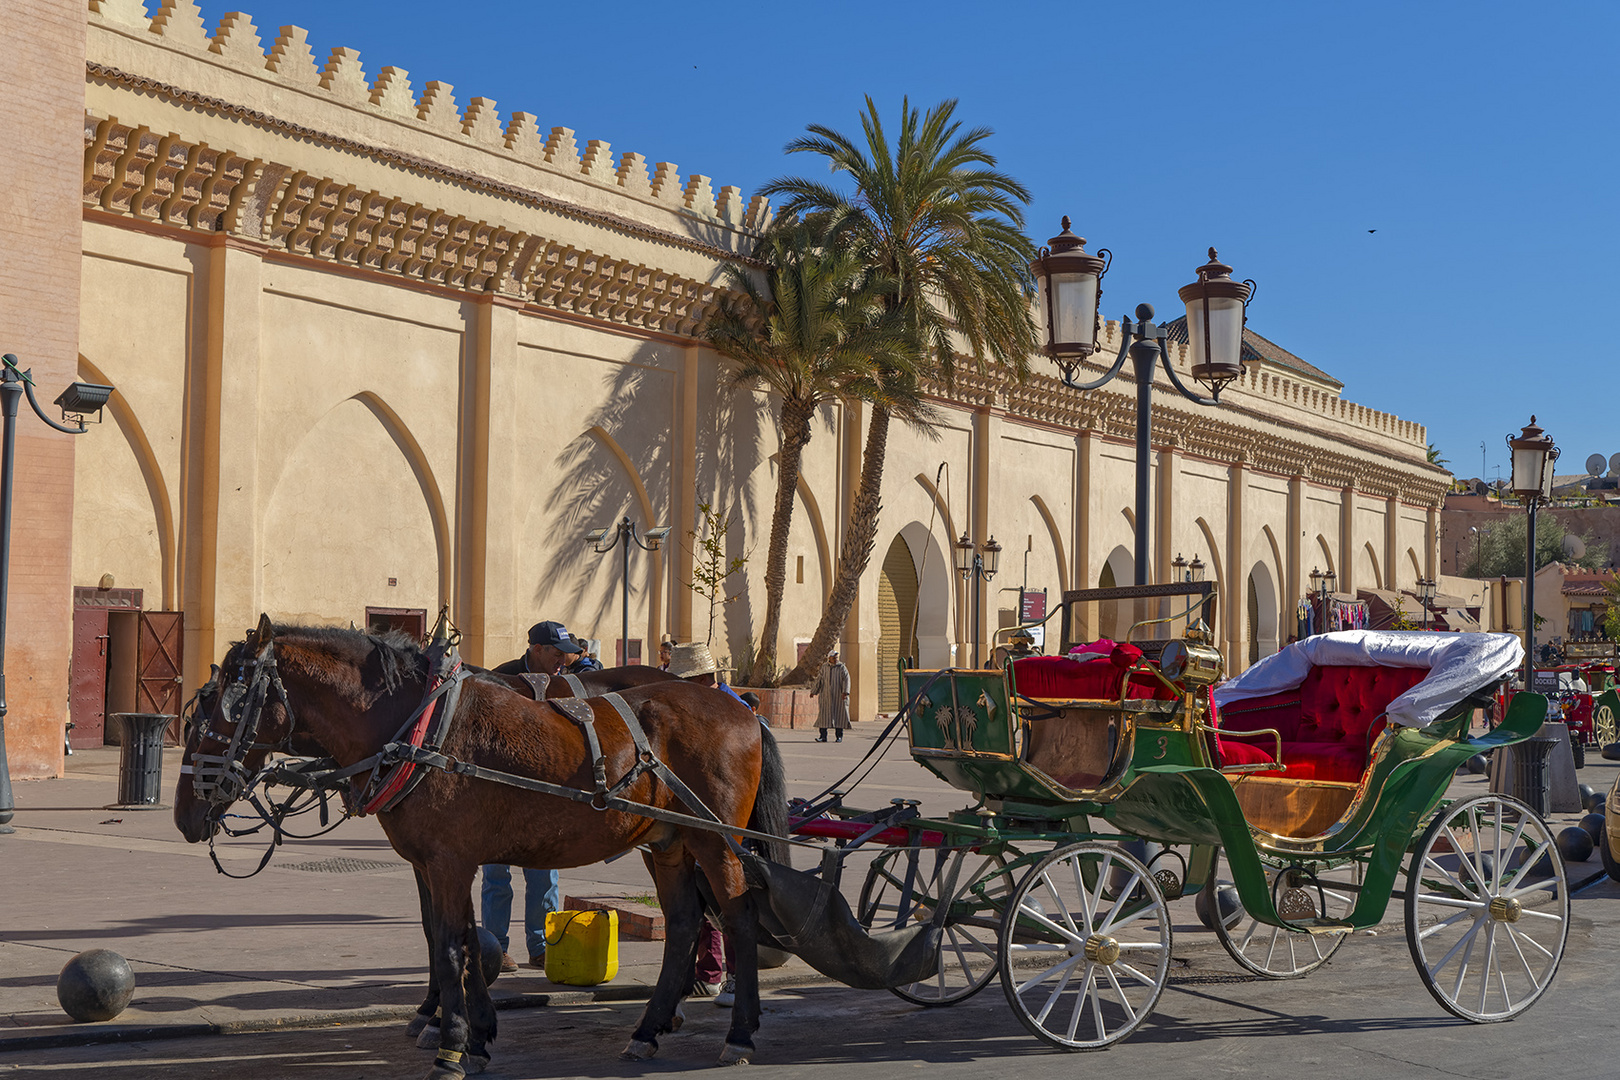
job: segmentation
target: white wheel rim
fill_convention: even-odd
[[[963,1000],[982,989],[997,973],[996,932],[988,927],[954,924],[943,928],[939,965],[934,978],[895,989],[898,995],[921,1004],[948,1004]],[[877,870],[879,885],[865,913],[867,927],[881,931],[895,926],[900,916],[899,897],[904,885],[903,875],[885,866]],[[937,896],[954,859],[946,859],[936,871],[919,871],[915,889]],[[957,883],[959,890],[986,875],[994,866],[1006,864],[1001,856],[980,856],[974,870],[958,872]],[[908,914],[909,919],[932,917],[932,904],[918,902]],[[1011,885],[997,882],[984,891],[988,898],[1010,894]]]
[[[1038,865],[1020,886],[1001,935],[1002,973],[1008,999],[1028,1028],[1049,1042],[1072,1049],[1098,1049],[1126,1037],[1150,1015],[1167,980],[1172,930],[1163,894],[1142,863],[1122,851],[1101,845],[1085,844],[1060,850]],[[1113,901],[1102,895],[1114,867],[1126,869],[1127,882]],[[1104,942],[1103,953],[1117,947],[1117,957],[1100,958],[1087,953],[1087,942]],[[1087,889],[1081,871],[1084,862],[1096,864],[1095,886]]]
[[[1349,931],[1332,934],[1302,934],[1261,922],[1244,911],[1231,929],[1219,924],[1214,931],[1238,965],[1264,978],[1279,979],[1297,978],[1317,969],[1328,961],[1349,936]],[[1321,870],[1318,880],[1326,910],[1318,913],[1329,918],[1347,918],[1355,905],[1358,895],[1353,889],[1335,887],[1347,883],[1359,886],[1363,868],[1361,863],[1352,863],[1330,870]],[[1278,871],[1268,867],[1266,874],[1267,888],[1271,889]],[[1216,873],[1216,890],[1231,881]],[[1314,903],[1316,890],[1308,887]]]
[[[1440,825],[1431,830],[1414,860],[1415,873],[1409,875],[1409,937],[1415,961],[1432,993],[1451,1013],[1476,1022],[1495,1022],[1517,1016],[1541,997],[1556,973],[1568,932],[1568,884],[1553,836],[1540,819],[1521,803],[1487,796],[1449,809]],[[1544,855],[1550,860],[1552,873],[1544,878],[1530,873]]]

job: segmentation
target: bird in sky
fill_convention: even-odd
[[[1369,229],[1366,231],[1370,234],[1376,233],[1377,229]]]

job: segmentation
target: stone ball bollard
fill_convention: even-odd
[[[135,976],[127,960],[115,951],[97,948],[74,955],[62,968],[57,981],[57,997],[64,1011],[75,1020],[81,1022],[103,1022],[117,1017],[129,1004],[135,988]]]

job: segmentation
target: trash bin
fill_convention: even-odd
[[[174,718],[171,714],[117,713],[112,717],[121,724],[122,738],[117,802],[113,805],[122,809],[163,809],[160,804],[163,739],[164,730]]]
[[[1560,743],[1556,738],[1537,736],[1522,741],[1513,748],[1514,752],[1510,794],[1524,802],[1544,818],[1551,810],[1550,754],[1553,747]]]

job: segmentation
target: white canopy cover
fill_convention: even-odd
[[[1315,666],[1380,666],[1429,668],[1429,676],[1392,701],[1387,710],[1388,721],[1406,726],[1423,727],[1467,695],[1516,670],[1522,662],[1523,646],[1517,637],[1509,634],[1355,630],[1317,635],[1288,646],[1213,690],[1217,708],[1231,702],[1280,692],[1298,687]]]

